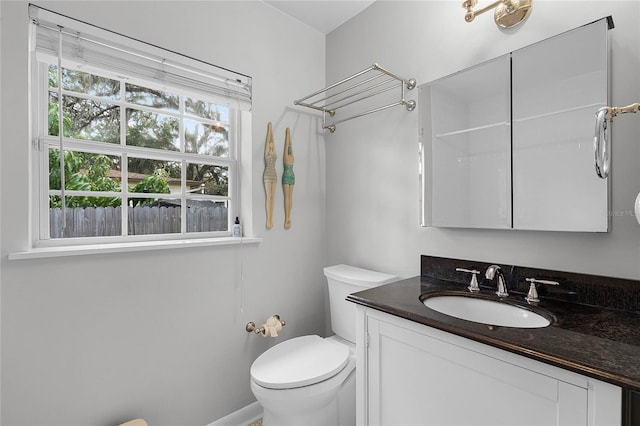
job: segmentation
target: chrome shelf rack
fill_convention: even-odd
[[[331,133],[335,132],[337,124],[396,106],[404,105],[408,111],[414,110],[416,106],[415,100],[405,100],[405,90],[413,90],[416,86],[416,79],[404,79],[390,72],[374,62],[372,66],[348,77],[321,90],[294,101],[294,104],[323,112],[323,129],[328,129]],[[345,118],[340,119],[327,124],[327,115],[334,117],[339,109],[346,107],[395,89],[399,91],[400,97],[398,101],[361,112],[357,112]]]

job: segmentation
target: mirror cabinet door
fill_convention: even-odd
[[[600,179],[595,173],[593,144],[595,112],[607,104],[608,61],[607,34],[608,22],[604,19],[516,51],[512,52],[513,130],[513,225],[515,229],[606,232],[608,223],[607,180]]]
[[[422,169],[425,173],[423,181],[430,197],[425,197],[425,223],[431,226],[477,228],[509,228],[511,224],[511,186],[509,56],[505,55],[491,61],[442,79],[421,88],[421,105],[431,106],[421,110],[421,124],[424,143],[422,152],[429,161]]]

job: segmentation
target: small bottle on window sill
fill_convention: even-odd
[[[236,216],[235,222],[232,228],[232,236],[235,237],[241,237],[242,233],[241,232],[241,227],[238,216],[237,218]]]

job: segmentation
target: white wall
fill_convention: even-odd
[[[614,121],[611,205],[612,223],[610,233],[600,234],[418,228],[418,188],[417,165],[418,113],[397,108],[341,124],[333,135],[327,135],[327,203],[328,261],[357,264],[405,276],[413,276],[419,274],[419,255],[425,254],[640,279],[640,227],[632,214],[634,200],[640,189],[640,117],[636,115],[621,116]],[[579,3],[568,1],[536,1],[527,23],[508,31],[500,31],[493,22],[491,13],[479,16],[469,25],[463,20],[464,12],[457,1],[379,1],[327,37],[327,84],[336,81],[375,62],[407,78],[414,77],[422,84],[611,14],[617,26],[610,32],[612,48],[611,101],[617,107],[640,101],[640,38],[639,1],[591,1]],[[417,99],[415,90],[410,96]]]
[[[1,56],[1,193],[2,367],[2,425],[110,425],[141,416],[153,425],[205,425],[254,401],[249,388],[249,368],[254,359],[272,344],[297,335],[325,332],[325,281],[321,271],[325,263],[324,144],[317,117],[291,108],[293,100],[325,85],[325,36],[257,1],[202,1],[132,2],[103,1],[35,2],[45,8],[175,51],[253,76],[254,86],[252,173],[255,236],[264,238],[260,245],[169,250],[59,258],[44,260],[7,260],[7,253],[28,249],[29,208],[27,74],[27,2],[2,1]],[[284,231],[283,194],[276,191],[275,227],[268,231],[264,228],[263,151],[267,121],[273,121],[281,174],[285,127],[292,127],[296,178],[291,230]],[[279,313],[288,322],[280,339],[267,339],[244,332],[247,321],[263,322],[272,313]]]
[[[282,338],[325,331],[325,282],[320,269],[326,264],[344,262],[409,276],[419,273],[419,254],[462,257],[640,279],[640,227],[628,213],[640,186],[640,116],[626,116],[615,121],[612,185],[612,231],[605,235],[530,232],[423,229],[418,228],[417,113],[397,108],[341,124],[335,134],[320,134],[317,116],[291,107],[293,100],[375,63],[423,83],[612,13],[614,18],[612,104],[625,105],[640,99],[640,6],[637,1],[589,2],[575,9],[576,2],[537,1],[529,21],[514,31],[500,32],[487,14],[466,25],[458,1],[380,1],[328,36],[325,49],[324,36],[260,2],[210,1],[127,2],[105,1],[36,2],[50,9],[158,45],[254,76],[253,179],[254,233],[265,240],[258,246],[188,249],[8,262],[7,253],[28,248],[28,234],[27,46],[27,2],[2,1],[0,40],[0,121],[0,235],[2,424],[9,425],[107,425],[142,416],[154,425],[204,425],[254,401],[248,385],[250,363],[274,342],[244,333],[244,324],[279,312],[287,322]],[[292,127],[296,177],[292,230],[283,230],[282,192],[276,191],[275,229],[265,231],[262,182],[262,153],[267,121],[273,121],[280,160],[285,127]],[[328,141],[325,172],[324,138]]]

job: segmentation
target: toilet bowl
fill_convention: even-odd
[[[325,338],[315,335],[307,335],[287,340],[267,350],[255,360],[251,367],[250,389],[264,410],[263,426],[310,426],[355,425],[355,305],[345,300],[348,294],[398,280],[395,276],[345,265],[335,265],[324,269],[329,289],[332,329],[337,335]]]
[[[293,426],[308,425],[342,425],[355,424],[355,346],[334,336],[326,339],[316,335],[308,335],[291,339],[273,347],[264,353],[267,357],[257,359],[251,367],[251,390],[264,409],[263,425],[289,425]],[[344,404],[339,407],[339,395],[346,395],[347,400],[340,401]],[[284,373],[280,381],[272,371],[278,371]]]

